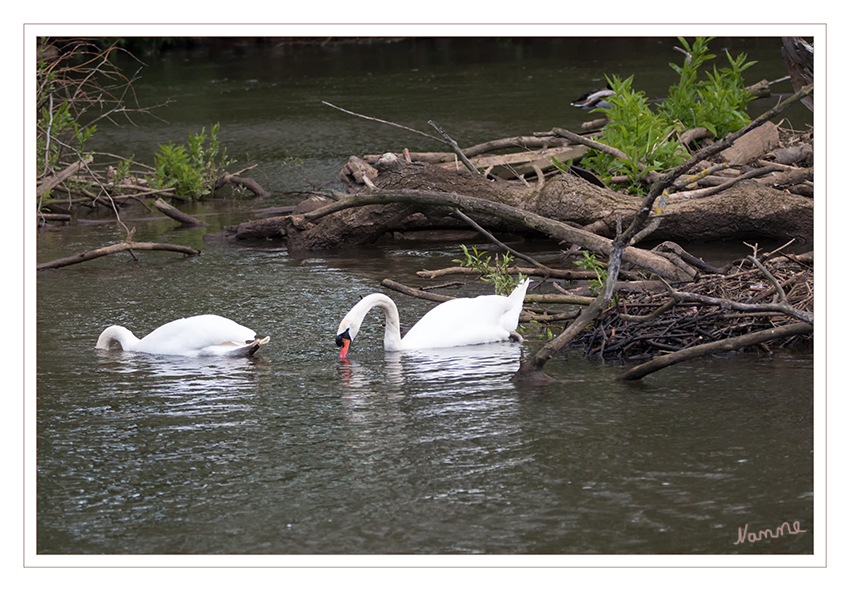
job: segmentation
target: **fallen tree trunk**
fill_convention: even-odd
[[[500,203],[461,195],[421,191],[382,191],[378,193],[357,196],[335,202],[303,215],[287,217],[287,237],[291,240],[301,232],[307,232],[312,228],[311,223],[330,215],[348,209],[392,203],[402,203],[406,208],[396,215],[409,215],[419,206],[443,208],[450,207],[457,208],[469,214],[478,214],[507,221],[582,247],[589,251],[607,256],[612,252],[611,241],[605,238],[554,220]],[[693,269],[684,268],[657,254],[633,247],[626,247],[622,259],[672,281],[683,281],[692,279],[697,272]]]
[[[464,170],[458,172],[420,163],[397,162],[359,173],[382,191],[420,191],[432,193],[451,193],[504,204],[560,223],[589,228],[603,236],[614,237],[618,225],[630,224],[641,205],[641,198],[598,187],[578,177],[561,174],[546,181],[540,190],[502,180],[488,180]],[[742,240],[765,238],[781,240],[797,239],[798,243],[812,242],[814,234],[814,201],[810,198],[793,194],[749,180],[739,182],[718,194],[691,199],[672,193],[659,226],[652,235],[653,240],[691,241]],[[224,230],[223,237],[234,240],[255,239],[285,239],[292,250],[303,251],[359,247],[372,244],[389,233],[421,230],[458,229],[463,223],[443,210],[396,204],[375,205],[331,216],[307,230],[297,228],[290,234],[286,217],[253,220]],[[492,216],[475,220],[492,232],[519,232],[534,235],[525,224]]]
[[[162,250],[178,252],[189,255],[199,255],[201,252],[186,246],[162,243],[153,243],[123,242],[94,250],[81,253],[73,256],[55,260],[37,265],[37,270],[58,268],[87,261],[111,254],[128,251],[132,254],[133,250]]]

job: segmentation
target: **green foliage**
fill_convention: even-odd
[[[515,281],[508,269],[513,261],[513,256],[508,253],[503,254],[501,258],[497,255],[491,268],[491,257],[482,258],[485,253],[479,253],[474,245],[471,252],[465,245],[461,244],[465,259],[454,259],[453,261],[463,267],[468,267],[476,269],[483,280],[494,284],[494,290],[497,295],[509,295],[524,278],[520,273]]]
[[[134,161],[134,155],[128,158],[121,161],[116,168],[113,181],[116,185],[122,184],[121,183],[130,176],[130,169]]]
[[[686,159],[686,153],[674,136],[676,132],[697,127],[706,127],[717,137],[722,137],[748,124],[750,120],[746,113],[746,106],[752,98],[745,88],[742,73],[756,62],[746,62],[746,53],[734,58],[726,51],[730,67],[705,72],[706,80],[699,80],[699,69],[717,56],[708,53],[708,43],[713,39],[697,37],[690,46],[684,38],[678,38],[688,55],[683,65],[669,64],[680,76],[679,83],[671,87],[669,96],[654,113],[642,93],[631,89],[633,77],[623,80],[613,76],[608,81],[615,94],[607,99],[611,106],[597,110],[605,112],[610,122],[604,129],[599,141],[622,152],[627,158],[619,158],[593,150],[582,160],[607,183],[616,175],[626,175],[630,181],[629,192],[642,193],[641,179],[647,172],[670,169]]]
[[[96,125],[82,126],[77,122],[71,112],[70,102],[58,100],[54,101],[48,98],[39,113],[37,124],[37,134],[36,141],[38,178],[51,174],[62,165],[63,160],[71,153],[83,159],[86,143],[96,131]]]
[[[572,162],[571,159],[566,162],[562,162],[558,160],[554,157],[551,157],[551,161],[554,167],[564,174],[569,173],[569,168]]]
[[[575,264],[586,270],[594,271],[597,278],[589,280],[591,294],[595,296],[599,294],[604,284],[607,274],[607,267],[596,259],[595,255],[586,251],[582,251],[583,258],[578,261],[574,261]]]
[[[548,341],[553,339],[557,336],[556,332],[552,330],[551,326],[542,323],[536,320],[532,320],[517,327],[517,330],[525,339],[538,337]]]
[[[684,38],[678,38],[689,55],[682,67],[670,63],[670,67],[680,75],[680,83],[670,88],[670,97],[659,107],[659,114],[672,123],[679,123],[685,129],[700,127],[706,127],[717,137],[722,137],[748,124],[751,120],[746,113],[746,106],[752,98],[746,89],[742,73],[757,62],[746,62],[746,54],[741,54],[734,59],[726,50],[726,56],[731,67],[718,70],[716,66],[710,71],[705,72],[707,80],[698,80],[698,70],[701,65],[715,58],[714,54],[708,54],[708,44],[713,38],[696,38],[691,47]]]
[[[610,121],[603,131],[601,142],[626,154],[626,160],[594,150],[583,160],[600,175],[607,184],[612,176],[625,174],[630,180],[630,192],[640,192],[640,178],[648,172],[674,167],[684,161],[686,154],[680,144],[672,138],[674,127],[670,122],[650,109],[643,92],[636,92],[631,87],[633,77],[624,80],[614,77],[608,80],[615,94],[608,99],[611,106],[605,110]]]
[[[155,155],[155,174],[147,180],[154,189],[172,188],[175,193],[194,199],[198,199],[212,192],[213,184],[225,167],[233,162],[227,158],[226,149],[221,149],[217,136],[220,127],[217,122],[211,129],[208,146],[204,127],[199,134],[190,134],[188,146],[168,144],[159,146],[160,152]]]

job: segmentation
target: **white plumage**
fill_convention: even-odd
[[[336,340],[338,346],[342,347],[340,358],[345,358],[349,346],[358,333],[364,317],[374,306],[383,309],[385,314],[384,350],[397,351],[462,346],[521,339],[516,330],[529,280],[525,278],[509,296],[486,295],[473,298],[459,298],[441,303],[423,316],[402,338],[400,334],[400,323],[398,310],[394,302],[384,294],[377,293],[364,297],[343,319],[338,328]]]
[[[132,332],[121,326],[110,326],[101,333],[96,345],[97,349],[110,349],[117,344],[122,350],[155,354],[188,356],[190,357],[220,355],[236,356],[253,354],[271,339],[267,336],[263,339],[257,339],[255,331],[224,317],[209,314],[175,320],[156,329],[142,339],[137,338]]]

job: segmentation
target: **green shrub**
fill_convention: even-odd
[[[687,154],[675,137],[676,133],[703,126],[720,138],[750,123],[745,107],[752,98],[745,87],[742,73],[757,62],[746,62],[746,53],[734,58],[726,51],[730,67],[705,72],[706,80],[699,80],[699,68],[716,57],[708,52],[708,44],[713,38],[697,38],[691,46],[682,38],[678,38],[687,53],[684,65],[669,64],[680,76],[679,83],[671,87],[669,97],[653,112],[643,93],[631,89],[633,77],[624,80],[614,77],[607,79],[615,94],[607,99],[611,107],[596,109],[605,113],[609,120],[603,131],[599,141],[624,153],[626,158],[618,158],[592,149],[582,160],[608,184],[615,175],[626,175],[630,181],[629,192],[642,193],[641,179],[647,172],[669,169],[683,162]]]
[[[646,173],[655,170],[663,170],[680,164],[686,157],[685,149],[673,138],[674,127],[665,118],[651,111],[643,92],[636,92],[631,87],[633,77],[624,80],[614,77],[609,79],[609,83],[615,94],[608,99],[611,106],[605,110],[610,121],[603,130],[600,142],[618,149],[626,155],[626,160],[594,150],[584,160],[607,184],[613,176],[625,174],[630,180],[630,192],[640,192],[640,179]]]
[[[205,127],[199,134],[190,134],[188,146],[168,144],[159,146],[160,152],[155,155],[155,174],[147,179],[149,183],[155,189],[171,188],[176,194],[194,199],[199,199],[213,191],[213,184],[226,166],[234,161],[227,159],[226,149],[221,149],[217,136],[220,125],[217,123],[211,127],[209,145],[205,147],[206,141]]]
[[[714,38],[696,38],[691,47],[683,37],[678,39],[689,55],[682,67],[672,63],[669,66],[680,75],[679,83],[671,87],[669,97],[659,108],[659,114],[672,124],[679,124],[683,130],[706,126],[717,138],[722,137],[750,123],[750,119],[746,112],[746,106],[752,98],[745,86],[742,73],[757,62],[746,62],[746,53],[734,58],[726,51],[730,67],[705,72],[707,80],[698,80],[698,70],[701,65],[715,58],[715,55],[707,53],[709,41]]]

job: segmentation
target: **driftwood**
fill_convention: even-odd
[[[159,198],[154,202],[156,208],[166,215],[178,221],[185,226],[208,226],[207,223],[181,211],[167,203],[163,199]]]
[[[783,47],[781,51],[789,72],[794,90],[798,91],[808,85],[812,85],[814,80],[814,47],[800,37],[782,37]],[[800,100],[809,110],[813,111],[813,93]]]
[[[72,215],[64,213],[45,213],[39,212],[37,215],[40,224],[44,221],[51,221],[70,222],[72,219]]]
[[[231,174],[227,173],[215,181],[215,190],[227,184],[241,186],[251,191],[257,197],[268,197],[272,194],[264,188],[259,182],[252,178],[240,176],[239,173]],[[253,168],[253,166],[240,172]]]
[[[46,192],[56,187],[78,173],[80,169],[92,163],[93,158],[90,156],[68,166],[58,173],[50,177],[43,179],[38,185],[36,189],[36,197],[40,197]]]
[[[590,323],[595,321],[609,305],[612,300],[617,279],[626,249],[633,239],[647,227],[656,201],[667,196],[668,191],[679,177],[687,173],[698,163],[732,146],[737,139],[758,128],[780,113],[788,106],[813,92],[810,85],[756,119],[748,126],[697,152],[688,160],[666,174],[654,184],[639,210],[627,228],[612,240],[606,279],[601,292],[594,302],[582,310],[578,317],[556,337],[545,345],[530,358],[522,361],[519,369],[512,379],[517,382],[532,383],[545,383],[553,380],[543,372],[544,365],[558,352],[579,335]]]
[[[189,255],[199,255],[201,252],[186,246],[162,243],[122,242],[105,247],[81,253],[73,256],[55,260],[37,265],[37,270],[58,268],[87,261],[111,254],[128,251],[135,258],[133,251],[138,250],[161,250],[178,252]]]
[[[421,191],[384,191],[377,193],[349,198],[330,204],[301,216],[290,216],[286,218],[288,236],[309,229],[311,223],[331,214],[352,208],[392,203],[400,203],[411,210],[404,209],[396,215],[409,215],[415,211],[412,205],[460,209],[468,214],[476,214],[510,221],[561,240],[576,244],[592,252],[607,256],[612,251],[612,243],[608,239],[562,223],[500,203],[460,195]],[[625,260],[666,278],[676,281],[692,279],[696,271],[681,268],[662,256],[635,247],[627,247],[623,255]]]
[[[549,278],[572,280],[593,279],[598,275],[593,271],[578,271],[561,269],[520,267],[516,266],[507,268],[507,272],[511,274],[522,274],[528,276],[543,276]],[[471,267],[451,267],[442,269],[417,271],[417,276],[428,279],[432,279],[452,274],[478,275],[480,271]],[[491,270],[496,271],[492,267]]]
[[[772,122],[767,122],[762,126],[743,136],[731,146],[719,154],[720,160],[737,164],[746,164],[755,160],[772,151],[780,145],[778,128]]]
[[[727,352],[779,339],[813,333],[813,328],[811,324],[802,322],[752,333],[715,342],[695,346],[655,358],[648,362],[632,368],[621,375],[619,379],[624,381],[637,380],[651,373],[680,362],[712,354]]]
[[[479,174],[476,166],[472,164],[454,139],[449,136],[447,132],[434,121],[427,122],[440,134],[452,149],[467,169],[474,174]]]

